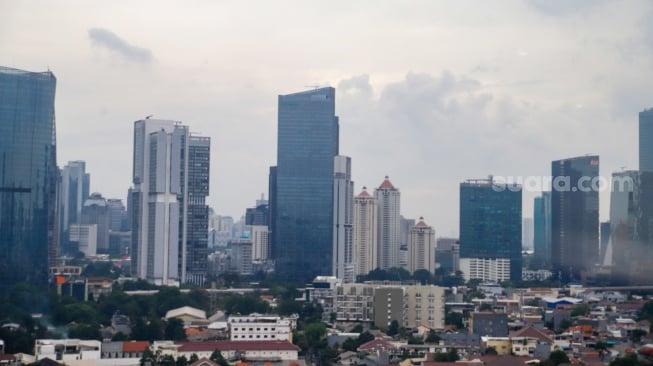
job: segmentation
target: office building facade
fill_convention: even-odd
[[[273,222],[273,247],[277,277],[287,281],[306,283],[318,275],[329,275],[332,269],[333,225],[333,187],[334,157],[338,155],[339,143],[339,125],[338,118],[335,114],[335,88],[328,87],[292,94],[279,96],[278,105],[278,128],[277,161],[274,178],[275,191],[270,193]]]
[[[208,193],[210,139],[203,137],[191,136],[187,127],[178,122],[167,120],[146,119],[134,122],[134,149],[133,188],[131,200],[134,207],[132,211],[132,275],[160,285],[175,285],[188,282],[195,283],[205,276],[207,267],[208,219],[208,208],[205,203],[205,198]]]
[[[552,190],[551,194],[552,228],[551,256],[553,272],[563,280],[581,280],[584,273],[591,271],[598,262],[599,238],[599,203],[598,190],[594,187],[599,171],[599,156],[592,155],[552,161]]]
[[[549,268],[551,261],[551,192],[544,191],[541,196],[534,198],[533,221],[533,241],[534,257],[539,266],[543,268]]]
[[[56,78],[52,72],[31,72],[0,66],[0,172],[0,254],[3,259],[0,269],[0,287],[9,286],[21,281],[26,281],[34,285],[45,286],[48,276],[48,268],[55,264],[57,253],[56,199],[58,170],[56,164],[55,98]]]
[[[639,114],[639,171],[653,171],[653,108],[642,111]]]
[[[521,280],[522,261],[521,257],[522,219],[522,198],[521,185],[498,185],[490,178],[488,179],[469,180],[460,184],[460,245],[461,267],[463,262],[461,258],[470,258],[486,260],[491,260],[487,263],[496,263],[495,259],[506,259],[510,261],[510,279],[516,281]]]
[[[62,254],[75,255],[68,249],[67,242],[69,236],[68,231],[71,224],[81,224],[81,214],[84,203],[90,194],[90,174],[86,173],[86,163],[83,161],[69,161],[60,171],[59,193],[58,222],[59,246]]]
[[[401,266],[400,265],[401,227],[400,204],[400,192],[390,181],[387,175],[379,187],[375,190],[374,195],[377,201],[378,213],[378,232],[377,236],[378,244],[378,264],[379,268],[384,270]]]
[[[354,282],[355,278],[354,272],[353,237],[353,182],[351,178],[351,158],[344,156],[336,156],[334,159],[334,178],[333,182],[334,186],[333,205],[334,209],[333,232],[333,254],[332,275],[346,283]]]
[[[102,254],[108,254],[109,250],[109,208],[106,199],[99,193],[92,193],[84,202],[82,210],[80,223],[86,225],[96,225],[96,252]]]

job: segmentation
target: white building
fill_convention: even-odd
[[[233,240],[230,243],[231,247],[230,262],[230,270],[237,272],[242,275],[253,274],[253,245],[251,239],[242,238]]]
[[[479,258],[460,258],[460,269],[465,280],[476,279],[489,282],[497,282],[510,280],[510,259],[502,258],[491,259]]]
[[[408,269],[411,274],[423,269],[428,271],[433,274],[435,271],[436,260],[435,253],[436,249],[435,236],[435,230],[424,222],[423,217],[420,217],[419,221],[415,226],[410,229],[408,244]]]
[[[101,357],[101,342],[96,340],[64,339],[36,339],[34,351],[36,360],[37,361],[47,358],[58,361],[68,362],[78,360],[99,360]]]
[[[68,231],[69,235],[69,241],[78,244],[78,250],[83,253],[87,257],[95,256],[97,253],[97,225],[93,224],[71,224]]]
[[[252,242],[253,248],[253,252],[252,254],[253,260],[265,260],[269,259],[269,250],[270,252],[269,243],[269,230],[268,226],[264,225],[247,225],[246,231],[248,230],[250,234],[250,238]]]
[[[377,219],[378,211],[376,198],[368,194],[365,186],[362,191],[354,200],[353,242],[355,257],[354,263],[356,275],[365,275],[378,267],[378,260]]]
[[[293,319],[275,316],[253,315],[247,316],[230,316],[227,321],[230,333],[230,340],[235,341],[263,341],[272,340],[276,341],[280,340],[285,341],[292,342],[292,331],[295,323]]]
[[[399,256],[401,240],[400,239],[401,222],[400,211],[400,192],[389,180],[387,175],[385,179],[375,191],[375,196],[378,203],[378,267],[381,269],[387,269],[400,266],[400,260]]]
[[[344,156],[334,156],[334,163],[333,228],[332,275],[347,283],[351,283],[355,281],[353,257],[352,229],[353,219],[353,182],[351,179],[351,158]]]
[[[207,137],[191,136],[188,128],[178,121],[148,119],[134,122],[133,185],[132,201],[134,208],[134,231],[131,254],[133,275],[159,285],[174,285],[201,277],[205,271],[208,231],[197,231],[198,227],[205,227],[208,220],[205,198],[208,193],[208,178],[210,141]]]

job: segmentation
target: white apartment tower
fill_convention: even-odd
[[[132,275],[159,285],[177,285],[181,282],[186,282],[186,272],[197,278],[194,268],[202,268],[201,257],[195,248],[206,247],[208,218],[202,221],[205,229],[200,232],[188,228],[196,223],[191,218],[197,216],[208,216],[208,209],[203,202],[208,190],[208,138],[191,137],[188,128],[178,121],[149,119],[135,121],[134,128],[133,180],[132,200],[134,207],[132,221]],[[205,150],[199,151],[200,146]],[[203,261],[205,267],[206,258]]]
[[[420,217],[418,223],[410,229],[408,243],[408,262],[409,272],[413,275],[416,271],[424,269],[433,274],[435,271],[435,252],[436,248],[435,235],[435,230],[430,226],[425,223],[423,217]]]
[[[355,257],[355,275],[366,275],[371,271],[378,267],[377,214],[378,216],[377,199],[366,192],[366,187],[363,187],[363,191],[354,199],[353,241]]]
[[[384,181],[375,191],[375,196],[378,202],[378,267],[385,270],[391,268],[400,266],[400,239],[401,227],[400,204],[400,192],[389,180],[387,175]]]
[[[351,283],[355,281],[353,256],[353,240],[352,236],[353,218],[353,182],[351,179],[351,158],[346,156],[334,156],[334,164],[333,219],[333,245],[332,268],[332,275],[346,283]]]

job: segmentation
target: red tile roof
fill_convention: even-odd
[[[259,350],[270,351],[274,350],[291,351],[299,351],[300,348],[287,341],[207,341],[205,342],[182,342],[176,343],[179,345],[178,352],[193,352],[212,351],[218,349],[221,351],[238,350],[242,351],[253,350]]]
[[[387,176],[385,176],[385,180],[383,181],[379,187],[379,189],[394,189],[394,188],[393,184],[389,181],[389,177]]]
[[[551,344],[553,343],[552,339],[544,333],[531,326],[527,326],[519,330],[509,333],[511,338],[520,337],[527,337],[534,338],[546,343]]]
[[[370,197],[369,193],[366,191],[366,187],[363,187],[363,191],[357,196],[360,197]]]
[[[420,221],[414,226],[419,227],[428,227],[428,226],[424,221],[423,217],[420,217],[419,219]]]
[[[143,352],[148,346],[149,348],[149,343],[146,341],[133,341],[129,342],[123,342],[123,352]]]
[[[380,338],[376,338],[376,339],[370,341],[359,346],[358,349],[360,351],[387,350],[395,348],[395,346],[391,343],[384,340]]]

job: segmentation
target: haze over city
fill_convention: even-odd
[[[336,113],[340,118],[340,154],[351,156],[355,193],[378,186],[387,174],[402,194],[401,211],[408,218],[423,217],[442,236],[458,234],[458,183],[469,178],[483,178],[489,174],[508,176],[548,176],[552,160],[591,153],[601,156],[600,174],[607,177],[623,168],[637,169],[637,113],[651,106],[653,48],[652,3],[643,1],[612,2],[586,1],[550,3],[546,1],[476,2],[337,2],[315,3],[291,2],[170,2],[108,3],[32,1],[0,3],[0,52],[5,66],[35,71],[52,70],[56,76],[57,161],[60,167],[70,160],[86,160],[92,189],[108,197],[124,198],[131,183],[133,122],[152,114],[157,118],[179,120],[212,139],[210,193],[206,202],[218,212],[239,218],[267,188],[268,167],[276,163],[277,95],[331,85],[336,88]],[[524,192],[523,217],[531,217],[533,192]],[[601,220],[608,220],[608,191],[601,193]]]

